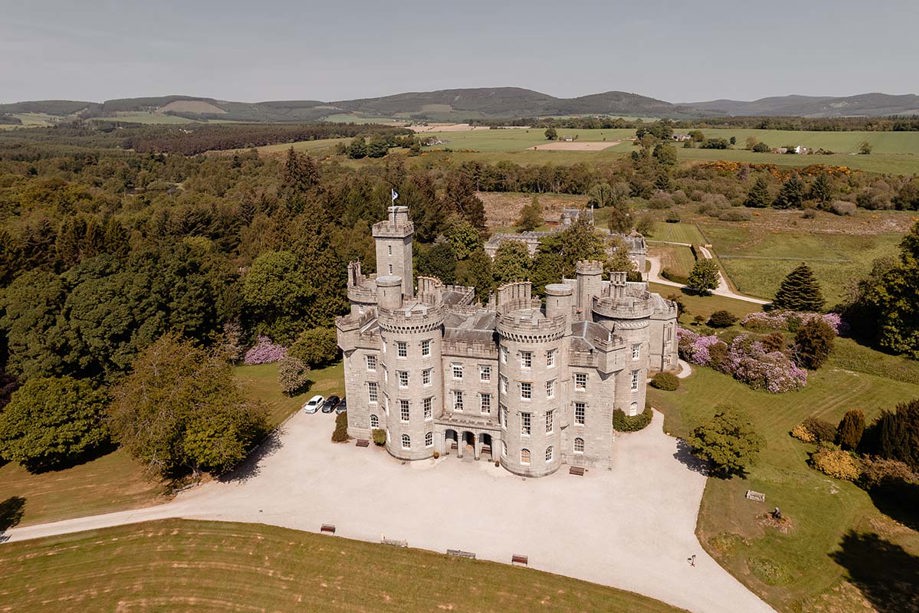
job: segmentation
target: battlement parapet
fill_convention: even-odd
[[[594,297],[592,309],[595,314],[608,319],[628,319],[628,320],[649,318],[654,310],[654,306],[649,293],[646,292],[644,296],[625,296],[616,298],[610,297]]]
[[[517,342],[534,343],[553,341],[563,337],[567,331],[568,322],[566,317],[562,315],[549,318],[537,312],[515,312],[500,314],[497,319],[497,330],[501,336]]]
[[[380,308],[378,314],[378,320],[381,328],[386,331],[403,334],[429,332],[438,328],[443,325],[444,315],[444,308],[440,306],[432,306],[421,304],[416,304],[410,307],[392,310]]]

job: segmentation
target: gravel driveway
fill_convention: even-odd
[[[767,611],[772,610],[704,553],[693,533],[705,478],[676,459],[676,440],[663,434],[660,413],[645,431],[618,436],[613,470],[590,470],[582,478],[563,471],[541,479],[516,477],[488,462],[450,456],[411,463],[396,461],[380,448],[330,443],[335,415],[299,413],[290,418],[275,441],[265,444],[260,458],[226,482],[211,483],[183,493],[166,505],[10,530],[9,541],[170,517],[267,523],[317,533],[322,523],[335,524],[339,536],[375,542],[383,537],[408,541],[409,546],[433,550],[460,549],[477,553],[477,557],[507,563],[513,554],[528,555],[530,567],[638,592],[693,611]],[[695,567],[687,561],[695,553]]]

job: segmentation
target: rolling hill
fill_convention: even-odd
[[[783,96],[765,98],[753,101],[718,100],[676,104],[632,93],[613,91],[572,98],[559,98],[532,90],[512,87],[437,90],[429,92],[410,92],[380,97],[328,102],[313,100],[246,103],[180,95],[109,100],[102,103],[58,100],[35,101],[0,104],[0,115],[39,114],[62,118],[109,119],[128,121],[143,119],[155,122],[158,117],[177,121],[310,122],[329,119],[384,119],[430,121],[460,121],[474,119],[505,119],[542,116],[597,115],[684,118],[712,116],[784,116],[817,117],[919,115],[919,96],[872,93],[846,97]]]

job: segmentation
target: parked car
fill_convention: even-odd
[[[304,412],[309,413],[316,413],[324,403],[324,397],[320,395],[316,395],[311,398],[304,404],[302,408]]]
[[[339,414],[344,413],[347,411],[347,407],[346,398],[342,398],[335,410],[336,414]]]
[[[332,413],[340,402],[340,397],[336,395],[332,395],[326,399],[324,403],[321,408],[322,413]]]

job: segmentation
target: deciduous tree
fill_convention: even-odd
[[[766,441],[755,432],[751,423],[743,418],[733,409],[721,408],[709,422],[694,429],[687,442],[695,455],[708,462],[714,475],[725,477],[736,475],[743,476],[750,465],[755,462],[756,457]]]
[[[697,261],[690,273],[687,283],[687,288],[696,293],[703,295],[708,295],[713,290],[717,288],[719,283],[719,270],[717,264],[712,260],[707,258],[703,258]]]

